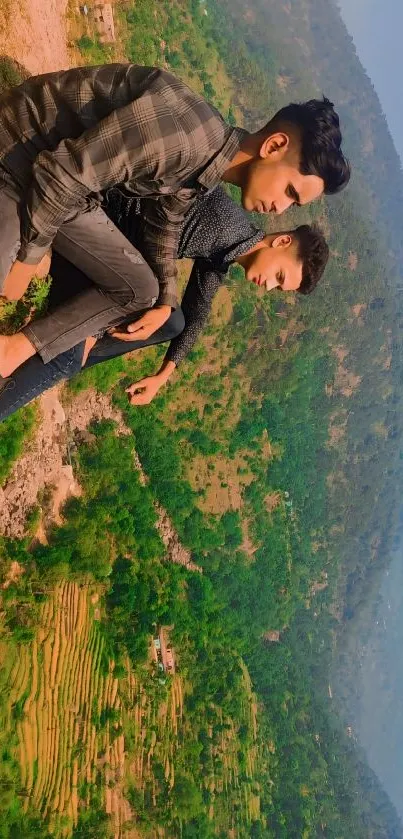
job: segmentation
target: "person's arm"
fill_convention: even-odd
[[[149,404],[161,388],[169,379],[179,364],[183,361],[194,345],[205,325],[210,313],[213,299],[222,282],[226,272],[217,270],[211,263],[205,260],[199,259],[194,263],[181,305],[185,319],[185,327],[181,334],[171,342],[160,369],[157,374],[145,378],[131,385],[127,390],[131,405],[142,405]],[[119,333],[115,336],[125,340],[132,340],[132,336],[125,339],[124,334]]]
[[[176,369],[176,365],[174,361],[169,361],[165,358],[159,370],[155,375],[144,378],[126,388],[126,394],[128,392],[130,404],[138,406],[150,404],[161,388],[168,380]]]
[[[160,292],[156,306],[170,306],[175,309],[178,305],[177,290],[177,271],[176,262],[180,236],[185,216],[195,199],[194,191],[189,189],[182,189],[177,194],[144,202],[144,210],[142,222],[142,237],[141,252],[159,280]]]

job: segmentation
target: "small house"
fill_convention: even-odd
[[[272,643],[278,643],[280,640],[280,631],[278,630],[271,630],[264,633],[263,636],[264,641]]]
[[[161,627],[157,635],[153,638],[151,651],[153,659],[158,667],[166,673],[170,675],[175,674],[175,658],[174,651],[171,644],[169,636],[169,630],[165,627]]]
[[[109,43],[113,43],[115,40],[115,33],[112,3],[97,3],[94,7],[93,11],[94,19],[99,39],[102,44]]]

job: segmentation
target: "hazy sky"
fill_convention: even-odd
[[[345,22],[354,39],[360,59],[372,81],[378,94],[398,152],[403,161],[403,124],[402,85],[403,43],[402,39],[403,27],[403,0],[338,0]]]

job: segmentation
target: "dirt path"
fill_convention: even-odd
[[[21,538],[25,532],[25,524],[28,512],[38,503],[38,498],[46,488],[50,497],[47,503],[48,513],[53,521],[60,523],[60,509],[69,496],[79,494],[80,489],[75,480],[68,461],[66,416],[59,399],[60,386],[49,391],[41,397],[41,419],[34,435],[26,447],[23,455],[15,464],[9,479],[0,491],[0,534],[14,538]]]
[[[67,46],[66,15],[68,0],[0,0],[0,54],[5,54],[15,59],[25,66],[30,73],[37,74],[70,67],[69,51]]]

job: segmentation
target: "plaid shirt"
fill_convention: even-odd
[[[0,97],[0,166],[24,192],[21,207],[21,247],[17,258],[24,263],[37,264],[53,240],[60,226],[77,211],[85,211],[102,199],[101,192],[118,183],[136,195],[155,197],[148,205],[146,227],[148,261],[160,283],[160,303],[175,307],[177,303],[175,259],[183,217],[198,194],[206,192],[216,185],[238,150],[243,133],[241,129],[230,128],[215,109],[178,79],[161,69],[122,64],[87,67],[33,77]]]

